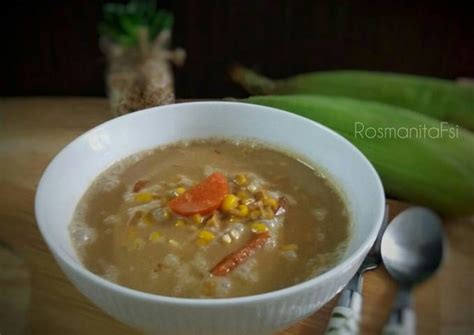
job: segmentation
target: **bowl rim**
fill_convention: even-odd
[[[106,121],[90,129],[72,140],[56,154],[44,171],[39,181],[35,196],[35,218],[42,236],[53,255],[77,273],[84,279],[92,283],[97,287],[109,290],[119,294],[155,303],[167,303],[175,305],[189,305],[203,307],[217,307],[225,305],[238,305],[273,300],[302,292],[325,280],[330,278],[351,267],[350,263],[367,252],[375,240],[383,220],[385,209],[385,195],[381,179],[373,166],[364,154],[348,140],[331,129],[313,120],[276,108],[244,102],[224,101],[195,101],[193,102],[181,102],[168,105],[152,107],[127,114]],[[184,105],[188,106],[199,105],[239,105],[243,107],[247,105],[269,112],[285,115],[290,118],[309,124],[330,135],[336,137],[355,152],[366,166],[370,175],[374,179],[377,190],[376,199],[381,199],[375,223],[366,239],[358,249],[345,260],[337,264],[325,272],[302,282],[276,290],[253,295],[225,298],[188,298],[168,296],[145,292],[123,286],[108,280],[90,271],[62,250],[47,233],[47,224],[40,219],[38,205],[48,172],[63,153],[69,150],[77,143],[98,130],[106,127],[120,119],[136,118],[165,109],[179,107]]]

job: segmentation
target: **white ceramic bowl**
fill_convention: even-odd
[[[317,310],[342,289],[354,274],[373,243],[382,221],[385,201],[383,189],[378,176],[371,164],[355,147],[342,137],[323,126],[304,118],[276,109],[249,104],[229,102],[193,102],[157,107],[119,117],[96,127],[73,141],[56,156],[42,176],[36,195],[35,206],[37,221],[43,236],[60,267],[79,290],[107,313],[130,326],[161,335],[217,335],[224,334],[233,335],[270,334],[308,316]],[[254,138],[306,157],[309,161],[326,170],[347,198],[352,218],[352,234],[346,254],[338,265],[326,273],[297,285],[273,292],[246,297],[223,299],[188,299],[160,296],[129,289],[110,282],[90,272],[82,266],[71,243],[68,227],[77,203],[95,177],[113,163],[131,154],[163,144],[183,139],[206,138],[211,136],[237,138]]]

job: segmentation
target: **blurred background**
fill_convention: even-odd
[[[177,98],[215,98],[229,96],[244,96],[245,92],[230,81],[227,72],[229,66],[236,62],[249,66],[269,76],[278,78],[307,71],[346,68],[392,71],[448,78],[474,77],[474,1],[334,1],[282,1],[203,1],[158,1],[158,6],[174,12],[173,45],[182,46],[188,52],[185,66],[175,69]],[[83,0],[59,1],[14,1],[4,3],[0,20],[4,46],[1,56],[0,96],[45,95],[105,96],[104,74],[106,59],[99,49],[97,26],[102,17],[102,1],[87,1]]]

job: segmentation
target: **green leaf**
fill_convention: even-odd
[[[171,29],[173,25],[173,14],[165,10],[156,10],[156,1],[150,0],[133,0],[126,4],[108,3],[103,6],[103,20],[98,26],[98,30],[100,34],[108,37],[114,41],[123,45],[130,46],[136,45],[138,42],[137,32],[140,27],[148,28],[150,40],[154,40],[159,33],[165,29]]]

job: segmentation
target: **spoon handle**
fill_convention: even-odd
[[[383,335],[416,335],[416,317],[415,313],[412,308],[403,308],[401,309],[395,309],[392,311],[388,321],[383,330]]]
[[[361,317],[362,297],[359,291],[358,287],[360,287],[362,274],[359,271],[351,280],[344,290],[341,292],[340,297],[336,306],[333,310],[325,334],[328,335],[354,335],[359,334],[359,325]]]
[[[402,288],[398,291],[395,302],[388,320],[383,330],[383,335],[416,335],[416,315],[414,311],[411,306],[411,302],[410,291],[408,288]]]

